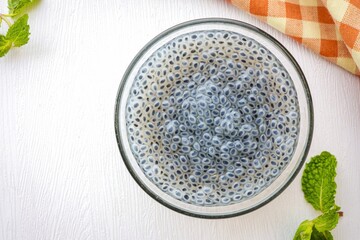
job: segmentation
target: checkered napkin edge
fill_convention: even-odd
[[[359,77],[360,74],[360,0],[228,0],[229,2],[255,16],[280,31],[291,37],[325,58]]]

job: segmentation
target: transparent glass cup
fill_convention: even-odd
[[[116,101],[115,114],[115,131],[119,149],[123,160],[129,171],[141,188],[157,201],[169,208],[181,213],[195,217],[206,218],[223,218],[237,216],[255,210],[268,203],[284,191],[296,176],[305,161],[311,142],[313,131],[313,108],[311,96],[305,77],[299,66],[292,55],[275,39],[263,31],[249,24],[233,20],[227,19],[210,18],[208,19],[200,19],[187,22],[177,25],[163,32],[150,41],[136,56],[131,63],[126,71],[120,84]],[[164,192],[148,179],[138,164],[131,151],[127,135],[126,120],[126,105],[127,101],[133,81],[137,73],[145,61],[158,49],[162,46],[178,36],[195,31],[203,31],[206,30],[225,30],[239,33],[255,40],[264,46],[276,56],[288,72],[294,84],[296,90],[299,103],[300,121],[298,141],[291,160],[278,177],[267,187],[258,194],[241,202],[222,206],[202,206],[190,204],[176,199]]]

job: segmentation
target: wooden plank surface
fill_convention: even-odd
[[[255,212],[235,218],[219,220],[205,220],[188,217],[167,209],[152,199],[140,189],[127,171],[122,161],[116,143],[113,124],[115,96],[123,73],[133,57],[147,41],[165,29],[183,21],[206,17],[224,17],[245,21],[263,29],[283,43],[299,62],[308,80],[313,97],[315,112],[315,130],[310,156],[317,154],[324,150],[332,151],[338,158],[338,186],[337,201],[345,213],[334,233],[335,239],[358,239],[360,231],[360,79],[327,62],[280,33],[221,0],[99,0],[87,1],[53,0],[43,1],[30,12],[31,39],[28,45],[10,52],[7,57],[0,60],[0,239],[120,239],[124,240],[141,239],[203,239],[290,240],[300,222],[317,214],[304,200],[300,187],[299,177],[275,200]],[[5,6],[1,2],[2,12]]]

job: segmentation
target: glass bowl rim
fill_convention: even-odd
[[[121,156],[126,167],[130,174],[139,186],[152,198],[166,207],[179,213],[193,217],[209,219],[214,219],[229,218],[243,215],[256,210],[262,207],[270,202],[282,193],[292,182],[295,179],[305,162],[311,145],[313,135],[314,123],[314,114],[312,98],[306,78],[299,65],[290,52],[276,39],[261,29],[243,21],[225,18],[201,18],[180,23],[163,31],[145,44],[132,60],[124,73],[117,91],[114,116],[115,132],[117,143]],[[253,207],[245,210],[229,214],[217,215],[203,215],[187,211],[179,208],[168,203],[151,191],[143,183],[138,175],[133,170],[130,162],[124,150],[119,126],[120,121],[119,117],[121,97],[123,92],[124,87],[132,70],[139,60],[147,51],[153,45],[164,37],[182,28],[188,27],[203,23],[212,23],[216,24],[221,23],[237,25],[244,28],[251,30],[261,35],[274,44],[286,55],[297,72],[301,81],[306,98],[308,107],[309,121],[309,128],[306,145],[304,147],[302,159],[297,161],[300,163],[281,188],[264,201]]]

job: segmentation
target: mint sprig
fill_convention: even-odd
[[[24,9],[32,4],[34,0],[8,0],[8,4],[9,14],[0,14],[0,27],[2,22],[4,22],[8,25],[8,29],[6,35],[0,35],[0,57],[4,56],[9,52],[11,48],[16,47],[20,47],[28,43],[30,34],[30,27],[28,24],[28,15],[26,14],[20,16]]]
[[[294,240],[331,240],[333,237],[330,231],[336,227],[339,219],[339,213],[340,207],[335,204],[336,185],[335,181],[337,161],[335,157],[328,152],[322,152],[320,155],[313,157],[309,163],[307,163],[302,177],[302,191],[303,189],[305,199],[317,210],[321,211],[323,214],[312,220],[306,220],[302,222],[295,233]]]

